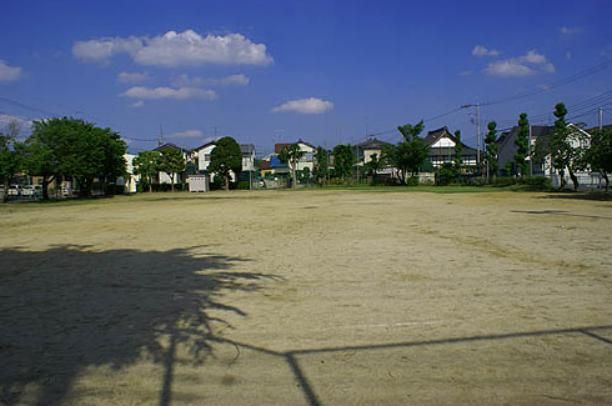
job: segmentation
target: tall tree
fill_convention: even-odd
[[[554,115],[557,119],[555,122],[554,129],[549,142],[549,151],[551,158],[552,167],[558,170],[560,178],[560,189],[564,188],[566,184],[565,179],[566,168],[576,191],[579,186],[579,182],[575,172],[586,167],[587,147],[588,141],[584,133],[574,126],[569,126],[565,118],[567,114],[567,109],[563,103],[558,103],[555,107]]]
[[[423,139],[418,136],[424,129],[423,120],[415,125],[406,124],[398,127],[398,131],[402,134],[404,140],[396,145],[389,145],[384,148],[382,158],[398,169],[401,184],[406,184],[408,179],[408,174],[415,176],[427,158],[429,149]]]
[[[280,160],[288,165],[291,175],[292,182],[291,187],[294,188],[297,186],[297,165],[300,159],[304,156],[305,152],[301,150],[301,149],[297,143],[293,144],[287,145],[283,147],[278,156]]]
[[[61,181],[66,175],[78,180],[81,195],[90,195],[95,177],[103,183],[108,179],[124,174],[125,170],[125,161],[123,157],[126,150],[126,145],[120,138],[119,134],[108,128],[98,128],[93,124],[80,119],[64,117],[33,122],[33,133],[26,142],[26,166],[30,175],[42,176],[43,199],[48,199],[48,185],[54,180]]]
[[[402,126],[398,126],[398,130],[402,135],[404,137],[404,141],[409,142],[416,138],[422,132],[424,128],[424,124],[423,119],[414,125],[408,124]]]
[[[335,176],[343,179],[344,180],[348,177],[350,177],[352,172],[353,166],[355,162],[355,156],[354,151],[352,146],[348,144],[340,144],[335,146],[333,150],[334,164],[334,172]]]
[[[21,168],[22,164],[22,153],[23,149],[21,143],[16,142],[16,139],[21,130],[21,127],[17,121],[14,120],[9,122],[4,131],[0,133],[0,179],[2,179],[3,189],[3,202],[8,201],[8,190],[10,185],[10,181]]]
[[[316,150],[314,160],[314,168],[313,173],[319,184],[323,184],[327,180],[329,173],[329,156],[328,151],[324,148],[319,146]]]
[[[175,177],[176,175],[185,171],[186,163],[182,151],[175,148],[166,148],[161,151],[161,155],[159,161],[159,170],[166,173],[170,177],[171,181],[171,191],[174,192]]]
[[[459,175],[461,174],[463,165],[462,155],[463,151],[463,145],[461,139],[461,131],[457,130],[454,134],[455,138],[454,159],[454,166],[457,173]]]
[[[487,181],[489,181],[490,175],[494,183],[498,168],[498,146],[496,142],[497,140],[496,121],[492,121],[487,124],[488,132],[485,138],[486,151],[487,169]]]
[[[223,137],[216,142],[216,146],[211,153],[211,161],[208,167],[209,171],[219,176],[223,177],[225,190],[228,191],[230,186],[230,181],[232,172],[237,180],[242,169],[242,154],[239,145],[233,137]]]
[[[608,128],[606,129],[594,131],[591,140],[591,144],[586,155],[587,161],[593,171],[598,171],[604,179],[606,185],[605,187],[606,193],[609,189],[609,179],[608,174],[612,173],[612,129]]]
[[[376,183],[378,172],[383,168],[384,164],[384,159],[378,154],[375,153],[370,156],[370,160],[364,164],[365,169],[368,176],[372,176],[372,183]]]
[[[529,122],[526,113],[521,113],[518,122],[518,132],[515,144],[517,148],[514,157],[517,169],[521,178],[525,177],[528,173],[528,169],[529,167],[527,159],[526,159],[529,153]]]
[[[134,172],[136,175],[140,175],[144,182],[148,187],[149,192],[152,192],[152,188],[153,178],[159,171],[159,163],[161,155],[160,151],[142,151],[134,158],[133,162],[134,168]]]

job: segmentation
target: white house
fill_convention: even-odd
[[[136,155],[131,154],[127,153],[122,156],[126,162],[126,177],[118,177],[116,181],[117,185],[124,186],[124,193],[135,193],[137,190],[137,184],[140,180],[140,175],[135,175],[133,161]]]
[[[446,163],[451,163],[454,161],[455,153],[455,147],[457,144],[457,138],[449,131],[447,127],[442,127],[442,128],[428,132],[427,136],[423,139],[429,147],[428,159],[434,168],[437,168]],[[462,142],[462,151],[461,155],[464,167],[471,168],[477,168],[477,150],[468,146]]]
[[[315,146],[300,139],[296,142],[290,143],[276,143],[274,149],[276,154],[279,154],[282,149],[290,145],[296,144],[304,154],[297,163],[296,168],[297,171],[301,171],[306,168],[307,168],[312,172],[314,168],[314,157],[316,150]]]
[[[182,154],[185,161],[188,161],[192,158],[188,151],[174,144],[170,143],[162,144],[153,150],[161,152],[168,149],[175,149],[179,150]],[[171,177],[165,172],[158,172],[158,184],[166,184],[171,185],[172,181]],[[182,184],[182,177],[181,179],[182,174],[175,174],[174,184]]]
[[[211,160],[211,154],[216,146],[216,141],[211,141],[192,150],[192,156],[197,159],[198,167],[198,171],[203,173],[208,171]],[[255,171],[255,146],[252,144],[240,144],[240,148],[242,156],[242,172]],[[235,181],[235,175],[232,173],[232,180]],[[215,177],[212,174],[211,180]]]

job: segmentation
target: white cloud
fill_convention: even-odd
[[[22,72],[22,68],[18,67],[11,66],[6,63],[2,60],[0,60],[0,82],[9,82],[18,80],[20,77]]]
[[[563,26],[560,29],[560,33],[564,35],[572,35],[580,32],[581,30],[581,29],[577,27],[573,27]]]
[[[475,56],[479,57],[488,56],[497,56],[501,53],[498,50],[494,49],[488,49],[485,47],[481,45],[477,45],[473,48],[472,53],[472,55]]]
[[[198,99],[213,100],[217,98],[217,95],[214,91],[190,87],[182,87],[178,88],[162,87],[151,88],[140,86],[132,87],[122,94],[122,96],[138,99],[145,100],[173,99],[177,100]]]
[[[185,86],[214,86],[218,87],[223,86],[247,86],[250,82],[250,78],[243,74],[235,74],[220,78],[213,78],[191,77],[186,74],[181,74],[173,79],[173,84],[178,87]]]
[[[495,61],[488,64],[484,71],[487,75],[502,77],[521,77],[533,75],[540,73],[554,73],[556,70],[555,66],[547,60],[546,56],[534,50],[529,50],[526,54],[515,58]]]
[[[125,53],[132,55],[143,47],[144,43],[142,38],[131,36],[127,38],[113,37],[115,38],[104,38],[86,41],[77,41],[73,46],[72,51],[74,56],[78,59],[84,62],[107,62],[113,56],[118,54]]]
[[[266,45],[261,43],[255,43],[241,34],[233,33],[222,35],[201,35],[191,29],[182,32],[169,31],[163,35],[152,37],[105,38],[76,42],[73,47],[73,55],[84,62],[106,62],[113,56],[120,53],[128,53],[136,63],[144,65],[151,65],[167,67],[194,66],[209,64],[224,64],[267,65],[273,62],[272,57],[268,54]]]
[[[308,98],[288,101],[272,109],[272,112],[294,112],[304,114],[320,114],[332,110],[334,106],[332,102],[323,100],[322,99],[310,97]]]
[[[201,130],[195,129],[190,129],[188,130],[176,132],[170,135],[170,137],[185,138],[201,138],[205,135],[204,134]]]
[[[122,83],[141,83],[145,81],[149,78],[148,74],[145,72],[122,72],[117,75],[117,80]]]
[[[131,104],[130,103],[130,107],[135,108],[140,108],[144,106],[144,102],[145,101],[139,100],[135,102]]]
[[[514,77],[527,76],[535,74],[535,71],[529,67],[521,63],[514,59],[507,60],[503,60],[490,63],[485,69],[485,73],[492,76],[509,77]]]
[[[33,120],[28,119],[18,116],[7,114],[0,114],[0,131],[3,131],[11,122],[15,122],[18,124],[21,131],[20,135],[22,136],[26,133],[29,133],[31,130]]]

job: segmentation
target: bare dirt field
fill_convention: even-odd
[[[28,204],[0,206],[0,404],[85,405],[389,404],[442,405],[472,404],[517,405],[612,404],[612,203],[562,198],[545,194],[504,192],[459,194],[345,191],[201,193],[169,193],[60,204]]]

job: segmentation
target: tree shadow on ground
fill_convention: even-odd
[[[172,373],[178,344],[189,349],[190,361],[201,364],[211,352],[211,345],[215,340],[214,325],[227,323],[218,316],[221,312],[245,315],[239,308],[222,303],[222,296],[229,291],[256,291],[265,274],[234,271],[246,259],[211,254],[203,247],[165,251],[142,251],[126,249],[97,251],[85,246],[57,246],[41,252],[26,251],[18,248],[0,250],[2,268],[0,276],[0,404],[11,405],[22,402],[27,385],[39,387],[34,404],[55,405],[62,402],[79,373],[88,367],[106,366],[119,369],[135,364],[144,355],[163,366],[164,375],[159,392],[159,405],[170,405],[172,394]]]
[[[601,201],[612,201],[612,192],[573,192],[559,193],[549,194],[545,196],[538,198],[545,199],[551,199],[574,200],[578,200]]]

